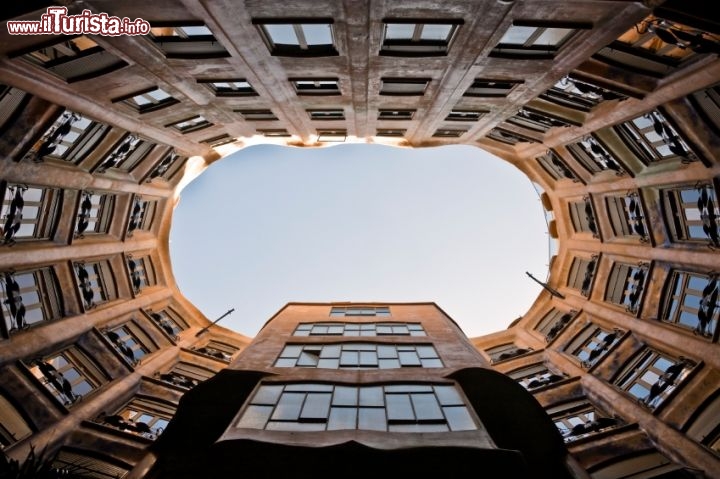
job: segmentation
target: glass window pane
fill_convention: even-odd
[[[367,408],[363,407],[358,409],[358,429],[369,430],[374,430],[387,431],[387,424],[385,416],[385,410],[380,408]]]
[[[414,394],[410,396],[417,420],[422,421],[430,421],[443,420],[443,415],[434,394]]]
[[[265,29],[272,42],[275,44],[299,45],[299,43],[292,24],[269,24],[264,26]]]
[[[247,407],[242,416],[236,425],[239,428],[250,428],[263,429],[273,409],[273,406],[259,406],[251,405]]]
[[[408,394],[386,394],[387,412],[388,421],[411,421],[415,419],[415,416],[412,409],[412,405]]]
[[[399,368],[401,367],[400,362],[398,359],[379,359],[378,364],[379,368],[384,369],[392,369]]]
[[[338,358],[340,355],[341,345],[324,345],[321,350],[320,358]]]
[[[331,394],[329,393],[309,393],[306,398],[300,416],[303,419],[320,419],[324,420],[327,418],[330,406]]]
[[[384,407],[384,396],[382,387],[378,386],[376,387],[364,387],[360,388],[359,393],[360,406],[365,406]]]
[[[302,27],[306,41],[308,45],[330,45],[334,42],[332,42],[331,26],[328,24],[303,24]]]
[[[327,426],[327,430],[356,429],[357,413],[357,409],[353,408],[339,407],[333,407],[330,412],[329,420]]]
[[[437,397],[441,405],[445,406],[452,405],[463,405],[464,403],[460,395],[454,386],[434,386],[434,390]]]
[[[339,359],[332,358],[334,359],[321,359],[318,361],[317,368],[322,368],[335,369],[339,368]]]
[[[555,28],[548,28],[535,40],[534,44],[538,45],[559,46],[567,36],[573,32],[573,29]]]
[[[416,24],[404,24],[390,23],[386,25],[386,33],[385,38],[391,40],[412,40]]]
[[[425,24],[423,27],[421,37],[422,40],[434,40],[447,41],[449,36],[452,29],[452,25],[446,24]]]
[[[443,407],[443,411],[449,426],[452,431],[476,430],[477,428],[467,408],[463,406],[464,407]]]
[[[300,393],[285,392],[280,399],[274,412],[271,418],[273,420],[282,420],[297,421],[301,410],[303,401],[306,394]]]
[[[333,406],[353,406],[357,405],[358,388],[355,387],[337,386],[336,385],[333,397]]]
[[[528,41],[531,35],[536,31],[536,27],[522,26],[511,26],[500,41],[500,43],[521,45]]]

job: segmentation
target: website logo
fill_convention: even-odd
[[[53,34],[74,35],[89,34],[107,36],[136,35],[145,35],[149,33],[151,28],[149,22],[139,18],[132,20],[126,17],[121,18],[103,13],[94,14],[87,8],[77,15],[68,15],[67,7],[48,7],[46,13],[41,15],[40,21],[7,21],[8,33],[12,35],[34,35]]]

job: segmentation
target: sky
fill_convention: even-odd
[[[215,162],[183,189],[171,223],[170,248],[173,274],[182,293],[212,321],[230,309],[235,310],[218,324],[248,336],[255,336],[265,322],[288,302],[434,302],[458,323],[467,336],[474,337],[502,330],[526,313],[543,288],[525,274],[526,270],[542,281],[547,277],[549,258],[547,226],[539,196],[529,179],[517,168],[473,146],[461,145],[414,149],[368,144],[343,144],[325,148],[303,148],[268,145],[253,145]]]

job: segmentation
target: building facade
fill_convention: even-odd
[[[555,424],[569,454],[564,463],[573,477],[720,477],[719,247],[720,101],[720,24],[700,1],[553,0],[407,1],[344,0],[252,1],[60,1],[70,14],[92,13],[146,20],[152,28],[147,35],[9,35],[8,21],[38,21],[52,2],[37,0],[3,6],[0,33],[0,281],[0,438],[4,454],[20,461],[34,448],[43,448],[58,466],[110,478],[149,473],[161,455],[152,453],[186,393],[207,379],[237,376],[290,375],[274,362],[293,363],[309,384],[324,375],[355,386],[401,374],[461,387],[472,422],[478,427],[488,422],[450,370],[471,367],[505,373],[533,395]],[[464,144],[477,146],[518,167],[541,189],[551,237],[558,242],[544,290],[527,313],[501,332],[435,347],[442,368],[350,372],[326,367],[314,370],[298,363],[314,356],[303,349],[279,347],[288,336],[249,338],[211,323],[181,294],[172,275],[168,244],[173,208],[184,186],[215,160],[255,143],[323,147],[344,142],[362,142],[412,147]],[[243,443],[232,415],[218,432],[229,445]],[[456,461],[473,463],[478,443],[468,452]],[[487,445],[501,443],[486,424]],[[281,316],[267,325],[268,331],[286,324]],[[449,438],[481,433],[449,430]],[[406,307],[357,303],[333,306]],[[256,437],[280,437],[257,427]],[[309,322],[335,322],[329,314]]]

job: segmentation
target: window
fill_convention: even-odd
[[[106,51],[87,36],[79,36],[72,39],[58,42],[57,39],[53,39],[51,44],[22,55],[22,58],[33,64],[40,66],[69,82],[73,82],[96,77],[113,71],[126,66],[126,62]]]
[[[407,130],[405,129],[376,129],[376,136],[381,137],[402,137],[406,134]]]
[[[257,26],[272,55],[277,56],[297,56],[310,57],[339,55],[334,45],[332,19],[304,19],[300,20],[276,19],[253,19],[253,23]]]
[[[592,233],[593,237],[599,238],[599,233],[591,198],[588,196],[579,201],[569,203],[569,207],[570,215],[574,230],[577,233],[587,232]]]
[[[716,192],[712,185],[701,185],[697,186],[683,186],[671,189],[664,189],[660,191],[665,219],[673,241],[688,242],[706,242],[713,247],[720,247],[720,212]]]
[[[629,312],[635,314],[639,312],[640,305],[645,287],[649,279],[649,269],[647,264],[641,263],[634,265],[622,263],[615,263],[611,270],[605,293],[605,301],[622,306]]]
[[[59,117],[27,154],[25,158],[35,161],[42,161],[47,158],[53,158],[77,164],[88,154],[110,129],[107,125],[97,123],[76,113],[67,111]]]
[[[636,452],[614,459],[609,464],[604,463],[599,467],[593,468],[589,470],[593,479],[632,478],[655,478],[698,479],[698,475],[693,471],[682,467],[656,451],[639,454]]]
[[[146,287],[154,285],[156,281],[153,268],[149,256],[139,258],[126,254],[126,261],[129,277],[132,287],[134,293],[137,294]]]
[[[383,109],[379,109],[378,120],[412,120],[416,110],[399,110]]]
[[[0,134],[4,132],[4,127],[11,124],[20,112],[22,111],[29,100],[30,96],[25,92],[17,88],[2,84],[0,84]]]
[[[489,357],[492,364],[513,358],[527,353],[533,350],[530,348],[521,348],[512,343],[508,343],[490,348],[484,351]]]
[[[344,142],[347,137],[347,130],[343,129],[318,129],[317,132],[318,137],[316,141],[323,142]]]
[[[154,111],[179,103],[179,101],[163,90],[157,87],[151,87],[113,100],[113,102],[118,102],[130,107],[139,113],[146,113]]]
[[[610,196],[606,197],[606,202],[609,216],[615,236],[638,238],[643,242],[649,241],[649,237],[648,228],[646,224],[646,217],[640,196],[637,192],[631,192],[623,196]]]
[[[384,19],[383,35],[380,55],[397,56],[441,56],[447,54],[452,41],[459,27],[463,23],[462,20],[430,20],[422,21],[406,19]]]
[[[527,390],[533,390],[551,384],[566,378],[563,375],[552,372],[544,363],[538,363],[521,368],[507,373],[507,375],[516,381]]]
[[[200,115],[197,115],[192,117],[181,120],[165,125],[165,127],[169,127],[173,128],[183,134],[184,134],[196,131],[212,126],[213,124]]]
[[[286,346],[275,363],[274,367],[305,367],[339,369],[388,369],[408,367],[421,367],[425,368],[442,367],[442,363],[433,345],[401,344],[350,343],[341,344],[294,344]]]
[[[353,306],[349,307],[332,307],[330,311],[330,317],[347,316],[369,316],[390,317],[390,311],[389,307],[372,307]]]
[[[654,410],[667,400],[671,394],[685,379],[696,364],[688,358],[681,357],[677,359],[649,348],[644,348],[624,367],[614,384],[640,401],[640,403]]]
[[[101,458],[64,447],[62,447],[58,452],[52,463],[52,467],[62,472],[61,475],[67,475],[70,477],[76,477],[102,479],[116,479],[125,477],[131,468],[124,464],[117,464],[105,458]]]
[[[669,160],[679,160],[683,163],[693,162],[697,157],[661,112],[655,110],[632,120],[615,126],[615,130],[640,160],[647,164]]]
[[[507,119],[507,123],[538,132],[544,133],[554,127],[567,127],[577,123],[533,109],[523,107],[513,116]]]
[[[417,323],[350,323],[328,322],[321,322],[317,323],[300,323],[292,335],[297,336],[387,336],[391,335],[410,336],[427,336],[421,324]]]
[[[182,167],[187,159],[187,157],[181,157],[171,149],[156,166],[152,170],[146,181],[149,182],[156,178],[162,178],[169,181]]]
[[[608,331],[598,326],[591,324],[575,337],[568,345],[565,350],[570,354],[578,359],[583,367],[589,368],[596,364],[599,360],[606,356],[611,348],[619,341],[622,336],[623,332],[617,328],[611,331]]]
[[[169,23],[153,22],[150,36],[155,43],[164,53],[166,58],[193,59],[221,58],[230,56],[221,43],[215,38],[210,30],[201,22],[192,21],[181,23]]]
[[[267,109],[257,110],[245,110],[239,109],[234,111],[241,114],[246,121],[272,121],[278,119],[272,111]]]
[[[556,180],[565,179],[569,179],[575,181],[579,181],[576,175],[554,151],[548,150],[546,154],[536,158],[545,171]]]
[[[487,111],[473,110],[468,110],[454,109],[446,116],[445,121],[457,121],[472,122],[477,121],[488,112]]]
[[[505,97],[516,87],[524,81],[512,80],[482,79],[476,79],[470,87],[466,91],[463,95],[470,97]]]
[[[150,230],[157,205],[157,202],[153,200],[145,200],[138,196],[136,196],[133,201],[133,206],[131,211],[127,230],[129,237],[136,231],[141,230]]]
[[[74,346],[57,353],[34,361],[28,366],[31,373],[58,401],[66,406],[70,406],[100,386],[106,379],[99,369],[88,357]]]
[[[688,98],[690,102],[695,108],[699,114],[704,124],[713,130],[716,135],[720,135],[720,83],[709,88],[692,93]]]
[[[701,336],[711,338],[718,334],[718,319],[720,315],[720,305],[718,301],[720,294],[720,282],[715,274],[707,275],[684,271],[673,270],[668,277],[664,290],[661,320],[679,327],[688,329]]]
[[[296,78],[294,79],[290,79],[298,95],[316,95],[320,96],[327,95],[339,95],[341,94],[337,78],[313,78],[302,79]]]
[[[569,313],[555,308],[552,308],[548,313],[544,315],[535,328],[538,332],[544,335],[546,342],[550,342],[559,335],[572,320],[577,315],[577,311],[571,310]]]
[[[716,455],[720,454],[720,395],[717,391],[711,398],[703,402],[694,415],[692,422],[687,430],[687,436],[691,438],[713,451]]]
[[[226,362],[230,361],[233,355],[237,352],[239,348],[219,341],[210,340],[205,346],[197,348],[193,348],[194,351]]]
[[[115,349],[121,354],[124,359],[134,366],[138,364],[143,357],[152,351],[151,347],[152,343],[148,336],[138,327],[133,322],[129,322],[120,326],[110,329],[105,330],[104,334],[112,344]]]
[[[261,129],[256,129],[257,133],[263,136],[268,137],[289,137],[292,135],[285,129]]]
[[[251,85],[244,79],[214,79],[200,80],[199,78],[198,83],[204,85],[208,88],[218,97],[251,96],[256,96],[257,94]]]
[[[323,383],[267,384],[259,386],[237,420],[235,427],[287,431],[315,431],[356,429],[395,432],[438,432],[476,430],[477,426],[461,395],[453,385],[411,384],[364,386],[336,385]]]
[[[469,130],[462,129],[440,128],[435,131],[432,136],[438,138],[436,137],[443,138],[458,138],[465,134]]]
[[[79,291],[84,303],[84,309],[88,310],[93,308],[100,304],[116,299],[117,295],[109,261],[107,260],[101,260],[93,262],[78,262],[74,263],[74,268]]]
[[[2,306],[0,314],[4,319],[5,332],[10,333],[27,328],[43,321],[48,321],[62,317],[63,312],[58,281],[53,269],[48,267],[27,271],[7,271],[2,274],[0,294],[0,302]]]
[[[621,165],[594,136],[589,136],[576,143],[567,145],[567,149],[580,164],[593,174],[599,173],[605,171],[613,171],[618,175],[622,175],[627,172]]]
[[[156,145],[133,134],[127,134],[124,138],[119,141],[113,149],[103,160],[103,161],[97,169],[97,173],[104,173],[110,168],[115,168],[123,171],[128,172],[147,156],[154,147]]]
[[[523,142],[527,142],[540,143],[539,139],[513,131],[498,127],[491,130],[487,135],[487,138],[493,139],[507,144],[514,145]]]
[[[710,53],[705,46],[714,42],[703,32],[680,24],[672,23],[666,20],[655,17],[651,15],[622,34],[618,39],[596,53],[593,57],[608,64],[621,67],[630,71],[660,78],[670,73],[701,53]]]
[[[381,78],[380,95],[407,96],[423,96],[430,81],[430,79],[418,78],[414,79],[408,78]]]
[[[170,308],[167,308],[156,312],[147,310],[147,312],[150,317],[166,334],[172,338],[176,338],[180,332],[188,328],[187,322],[174,310]]]
[[[28,423],[21,414],[3,394],[0,394],[0,450],[17,442],[31,435],[33,432]]]
[[[225,133],[220,135],[214,136],[200,141],[203,143],[210,145],[211,147],[215,147],[231,143],[237,140],[229,135],[229,134]]]
[[[156,372],[155,377],[165,382],[184,389],[190,389],[202,382],[214,376],[216,372],[188,362],[179,362],[167,373]]]
[[[578,111],[584,112],[588,112],[597,105],[604,101],[628,99],[625,95],[577,78],[566,76],[560,80],[552,87],[548,90],[540,95],[540,98],[549,102]]]
[[[580,29],[590,29],[591,25],[585,24],[541,23],[516,21],[508,29],[494,49],[490,53],[490,57],[512,58],[552,59],[563,45]]]
[[[56,227],[60,211],[61,190],[52,188],[45,188],[23,184],[7,183],[0,180],[0,192],[2,192],[2,202],[0,210],[0,215],[4,220],[0,225],[0,234],[3,245],[13,245],[18,241],[51,239]]]
[[[620,426],[623,423],[618,419],[610,417],[588,402],[584,400],[580,400],[550,408],[547,411],[564,439],[564,443],[570,443],[606,430]]]
[[[117,429],[141,436],[149,439],[154,440],[161,435],[169,423],[176,411],[176,406],[155,400],[137,397],[115,414],[109,416],[105,415],[98,418],[98,422],[108,425]]]
[[[77,220],[75,235],[76,238],[83,238],[87,234],[106,234],[109,230],[112,218],[116,197],[114,194],[106,193],[100,193],[89,191],[83,191],[81,194],[81,200],[78,207]]]
[[[327,120],[345,120],[344,109],[313,109],[311,110],[306,110],[312,120],[322,121]]]
[[[579,290],[583,296],[589,297],[594,277],[598,259],[597,255],[590,258],[581,258],[577,257],[573,259],[570,270],[568,280],[568,287]]]

